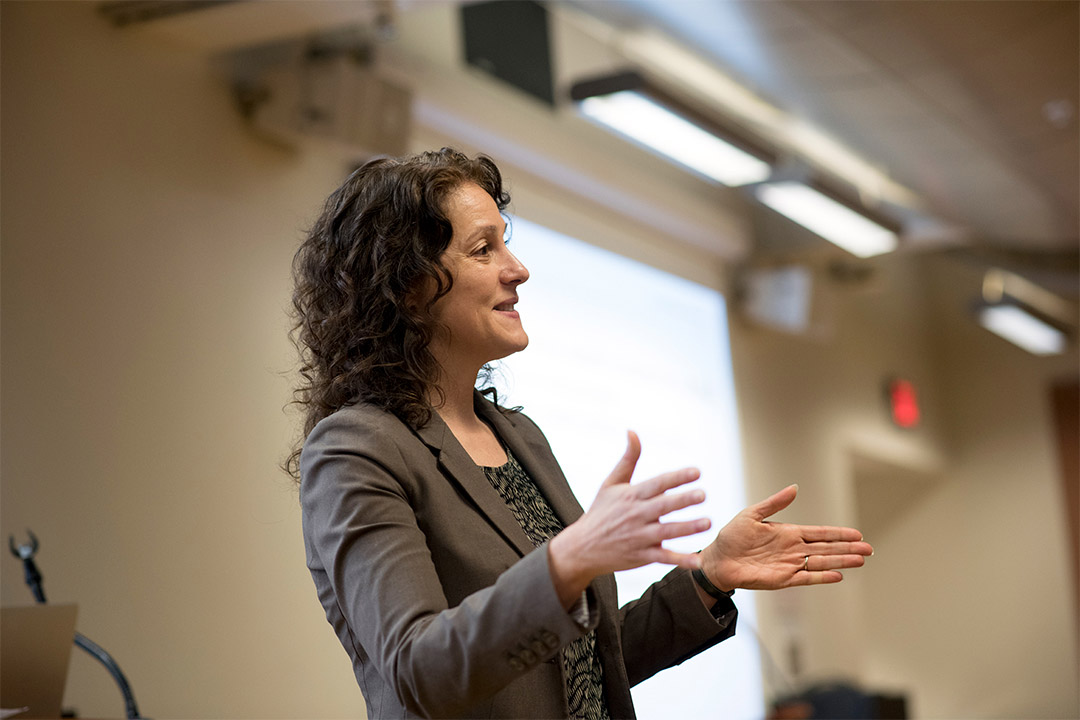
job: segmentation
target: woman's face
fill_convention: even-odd
[[[475,183],[463,183],[447,199],[446,213],[453,230],[452,238],[441,259],[453,278],[452,290],[437,301],[433,308],[434,316],[448,332],[442,333],[432,342],[432,350],[443,366],[474,366],[473,372],[483,364],[524,349],[529,342],[514,304],[518,302],[516,287],[528,279],[529,273],[511,252],[504,241],[506,225],[493,198]]]

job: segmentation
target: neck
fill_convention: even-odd
[[[436,385],[441,393],[433,393],[429,399],[433,407],[450,427],[467,428],[480,422],[474,410],[473,392],[479,368],[470,366],[453,368],[442,364],[442,373]]]
[[[439,381],[438,386],[444,396],[443,401],[438,405],[434,409],[475,464],[483,466],[501,466],[507,462],[507,455],[497,435],[477,414],[474,403],[474,387],[477,367],[468,373],[451,376],[456,382]]]

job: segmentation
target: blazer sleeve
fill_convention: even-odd
[[[551,580],[546,544],[527,554],[499,576],[495,584],[472,593],[450,608],[427,544],[438,539],[426,537],[419,526],[404,480],[417,473],[399,442],[347,413],[338,413],[322,420],[306,441],[301,460],[301,499],[304,533],[313,573],[325,571],[325,584],[318,590],[328,617],[352,656],[374,664],[381,678],[392,687],[404,708],[423,717],[456,715],[492,695],[584,633],[561,606]],[[523,662],[521,647],[533,649]]]
[[[734,635],[736,628],[737,610],[730,597],[720,601],[714,614],[702,605],[689,572],[677,567],[648,588],[641,597],[624,605],[619,611],[623,656],[629,684],[634,686],[660,671],[678,664]]]

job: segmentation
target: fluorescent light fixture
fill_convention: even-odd
[[[869,257],[893,251],[899,245],[896,233],[888,229],[805,184],[797,182],[781,182],[761,185],[754,190],[759,201],[838,246],[859,257]]]
[[[1029,352],[1040,356],[1061,354],[1067,345],[1064,333],[1016,305],[1008,304],[985,306],[979,310],[979,321],[985,328]]]
[[[621,47],[632,61],[649,68],[666,82],[683,89],[704,101],[721,107],[730,116],[755,129],[774,143],[807,158],[830,173],[856,186],[862,194],[914,209],[920,209],[925,203],[913,192],[897,183],[881,170],[839,142],[790,114],[773,106],[719,70],[713,63],[657,30],[630,30],[622,35]]]
[[[998,268],[990,268],[984,277],[982,290],[983,300],[988,305],[1002,304],[1008,300],[1023,307],[1033,309],[1042,316],[1065,326],[1077,326],[1077,308],[1053,293],[1017,274]]]
[[[771,165],[764,160],[719,137],[717,133],[688,118],[675,101],[670,102],[661,93],[647,90],[643,79],[631,72],[578,83],[572,90],[572,96],[578,103],[579,111],[590,120],[640,144],[653,151],[722,184],[735,186],[764,181],[771,174]]]
[[[716,65],[659,31],[652,29],[626,31],[621,38],[621,46],[631,61],[641,66],[659,70],[671,81],[692,89],[721,106],[728,112],[756,125],[772,128],[784,122],[787,118],[782,112],[721,71]]]

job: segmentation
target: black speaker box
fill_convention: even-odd
[[[466,62],[487,72],[551,106],[555,106],[549,34],[549,20],[546,8],[542,4],[528,0],[497,0],[492,2],[464,4],[461,8],[465,55]]]

